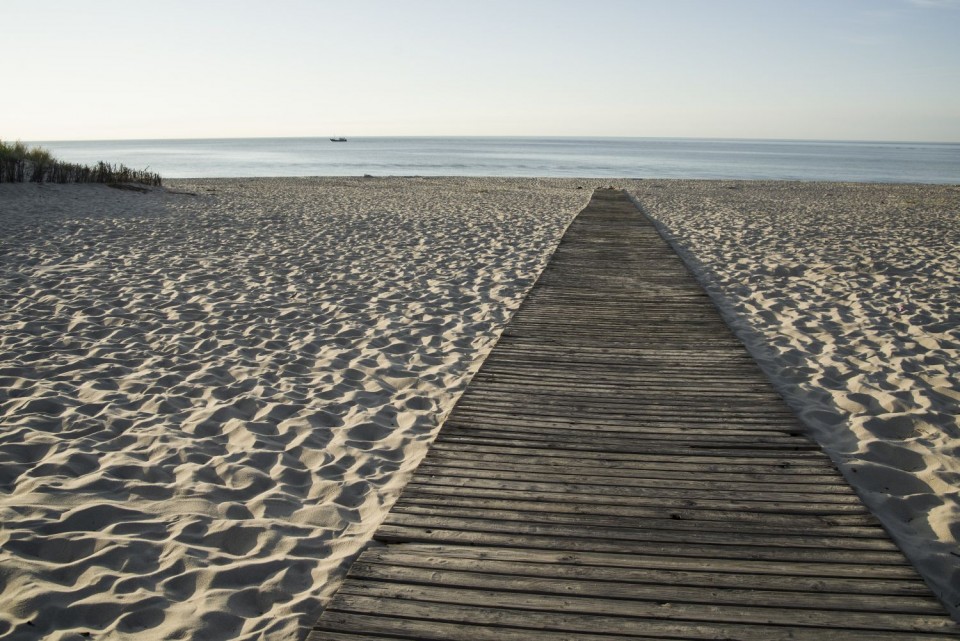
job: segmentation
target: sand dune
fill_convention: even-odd
[[[539,272],[566,226],[592,193],[561,181],[440,179],[291,179],[176,182],[176,189],[197,194],[133,193],[94,186],[0,185],[0,297],[0,489],[0,636],[13,639],[149,638],[224,639],[294,639],[318,617],[320,604],[349,557],[368,539],[476,367]]]
[[[632,192],[648,213],[664,227],[726,313],[727,318],[789,402],[952,612],[960,620],[960,295],[960,187],[943,186],[687,181],[642,181]]]

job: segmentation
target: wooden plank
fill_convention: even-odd
[[[491,559],[512,562],[524,575],[529,564],[560,566],[566,565],[584,568],[601,568],[653,570],[679,570],[742,575],[767,575],[788,577],[842,578],[871,581],[882,579],[912,585],[911,594],[929,594],[929,590],[919,581],[916,571],[909,565],[875,565],[845,564],[841,562],[784,562],[773,564],[760,560],[707,557],[696,558],[633,554],[561,551],[549,549],[484,546],[462,546],[445,544],[409,543],[401,546],[372,545],[362,555],[372,554],[418,555],[422,558],[437,557],[455,559],[486,560]]]
[[[384,521],[385,525],[435,529],[545,536],[560,538],[590,538],[614,540],[624,542],[645,542],[669,544],[687,544],[703,546],[753,547],[766,550],[787,549],[805,549],[820,550],[826,547],[836,551],[865,551],[864,558],[887,559],[898,562],[901,558],[897,549],[888,539],[871,539],[815,536],[785,531],[759,534],[744,531],[716,532],[697,530],[645,529],[624,518],[619,526],[600,525],[593,522],[603,519],[579,519],[586,527],[578,526],[578,519],[570,519],[539,513],[518,514],[505,512],[494,512],[488,517],[462,509],[450,508],[442,515],[412,506],[402,506],[391,511]]]
[[[367,607],[360,607],[361,612],[329,609],[322,617],[310,636],[311,641],[338,641],[337,637],[327,637],[330,633],[341,634],[345,631],[352,631],[361,638],[380,639],[398,639],[424,641],[437,641],[468,640],[475,641],[623,641],[623,635],[602,635],[578,632],[575,637],[527,627],[509,627],[490,620],[477,625],[472,622],[462,623],[446,621],[435,617],[430,619],[383,616],[379,613],[372,615],[363,612],[377,612],[376,603],[366,602]],[[663,637],[647,636],[631,636],[632,639],[646,639],[652,641]]]
[[[456,418],[444,424],[454,430],[471,429],[479,427],[509,426],[518,428],[533,427],[573,430],[604,430],[626,432],[633,432],[652,429],[672,430],[677,433],[699,433],[703,430],[715,430],[726,433],[732,430],[770,431],[771,421],[777,418],[768,416],[725,415],[721,413],[704,417],[703,410],[685,411],[666,411],[649,407],[628,419],[619,419],[594,413],[582,417],[569,412],[551,415],[515,412],[499,413],[465,408],[458,412]],[[795,431],[786,432],[792,436],[803,436],[797,427]]]
[[[774,520],[764,513],[753,520],[746,518],[742,520],[695,520],[680,518],[678,513],[656,517],[636,516],[624,509],[611,509],[604,513],[593,510],[579,510],[553,509],[542,504],[531,505],[527,509],[504,500],[499,506],[490,501],[477,502],[448,500],[441,503],[434,501],[406,501],[395,509],[396,514],[427,515],[436,517],[479,518],[489,521],[521,521],[527,523],[556,524],[573,524],[585,527],[626,527],[639,530],[677,533],[688,531],[716,534],[771,536],[798,537],[798,532],[820,539],[831,537],[881,540],[885,543],[876,547],[866,544],[853,546],[859,548],[890,549],[889,538],[881,528],[840,527],[834,524],[823,523],[819,527],[809,526],[799,530],[799,519],[787,520]]]
[[[661,444],[652,440],[636,443],[631,439],[625,439],[617,446],[615,442],[611,444],[599,444],[586,440],[568,443],[554,439],[546,441],[526,440],[519,438],[508,438],[493,434],[485,434],[479,432],[455,435],[441,434],[437,439],[447,444],[488,446],[492,444],[521,448],[542,448],[547,444],[555,450],[567,450],[575,452],[599,452],[612,455],[617,453],[636,454],[671,454],[696,456],[700,454],[711,456],[716,456],[721,453],[732,458],[754,457],[761,459],[785,455],[801,457],[808,453],[810,458],[825,460],[822,453],[813,445],[792,445],[788,446],[772,444],[745,442],[739,445],[735,444],[726,446],[714,443],[702,445],[695,443],[680,445],[673,445],[667,440]]]
[[[430,451],[430,460],[436,462],[451,460],[467,465],[481,465],[506,464],[527,465],[534,469],[538,467],[568,470],[576,474],[580,469],[597,474],[612,474],[639,475],[673,472],[708,476],[715,474],[728,475],[735,477],[746,476],[778,483],[790,483],[843,482],[843,476],[827,465],[814,467],[793,465],[788,462],[776,461],[767,463],[754,461],[742,462],[719,458],[705,460],[688,457],[647,457],[631,460],[595,457],[587,459],[580,456],[547,456],[537,452],[530,456],[528,452],[514,453],[504,448],[489,451],[478,448],[459,448],[453,451],[437,447]]]
[[[375,633],[371,634],[365,633],[351,633],[332,631],[315,628],[310,631],[305,641],[379,641],[402,640],[409,641],[410,637],[404,636],[385,635],[382,633]]]
[[[501,592],[506,599],[524,592],[548,603],[552,598],[561,597],[566,603],[561,606],[566,612],[707,621],[733,621],[790,625],[814,625],[843,628],[939,631],[949,626],[947,621],[922,615],[941,612],[942,606],[932,597],[829,594],[811,592],[673,585],[668,583],[597,581],[580,575],[574,580],[514,574],[498,574],[487,571],[464,571],[433,567],[422,568],[399,564],[371,563],[361,560],[352,565],[349,583],[340,592],[399,598],[422,598],[432,592],[433,598],[456,599],[455,593],[461,589],[466,603],[493,605]],[[670,613],[664,614],[662,602],[670,603]],[[410,588],[415,585],[424,591],[412,595]],[[486,603],[476,598],[478,594],[487,595]],[[506,601],[500,601],[499,605],[517,607]]]
[[[565,555],[554,552],[519,551],[506,549],[485,549],[478,551],[472,548],[450,549],[408,545],[375,547],[364,552],[358,561],[397,566],[431,568],[500,574],[510,576],[543,577],[571,580],[583,579],[661,585],[682,585],[701,588],[708,587],[819,593],[827,594],[882,595],[896,598],[889,602],[890,610],[908,606],[911,611],[926,610],[939,611],[939,604],[922,584],[917,584],[915,574],[907,573],[908,580],[862,576],[855,571],[863,566],[845,569],[840,577],[818,575],[823,570],[823,564],[807,564],[802,571],[781,566],[781,571],[774,575],[752,573],[749,565],[726,565],[717,560],[710,564],[698,563],[680,564],[671,559],[632,557],[628,559],[616,558],[592,558],[588,555]],[[863,607],[867,609],[876,603],[864,595]],[[914,601],[900,600],[904,596],[916,597]]]
[[[635,638],[667,638],[698,639],[734,638],[751,641],[824,640],[823,628],[735,623],[722,623],[619,616],[567,613],[562,609],[569,600],[544,606],[543,599],[531,602],[517,595],[515,604],[509,604],[510,594],[471,594],[469,598],[481,598],[499,604],[495,606],[462,606],[467,596],[450,594],[452,598],[461,597],[458,603],[445,602],[440,594],[435,602],[402,598],[375,597],[345,593],[336,595],[330,608],[334,613],[379,614],[366,625],[379,626],[371,630],[395,633],[400,629],[418,634],[415,638],[434,639],[468,638],[470,633],[461,628],[457,636],[437,636],[432,631],[437,629],[440,622],[469,625],[476,628],[511,628],[533,631],[575,633],[577,639],[591,639],[591,635],[626,635]],[[843,636],[837,638],[861,641],[926,641],[957,638],[933,633],[838,628]],[[670,615],[670,604],[664,603],[662,607],[665,614]]]
[[[621,193],[599,191],[569,229],[550,262],[444,424],[428,454],[311,633],[310,640],[422,639],[611,641],[615,639],[883,640],[960,638],[958,628],[827,457],[809,438],[677,257]]]
[[[466,462],[456,462],[431,459],[421,463],[420,471],[429,476],[441,475],[483,479],[514,480],[535,480],[539,482],[575,483],[593,485],[608,485],[620,488],[641,487],[645,488],[660,487],[678,489],[696,489],[713,488],[736,491],[740,490],[749,492],[767,489],[772,485],[793,492],[803,492],[813,497],[822,494],[854,496],[849,486],[839,483],[834,478],[827,481],[800,483],[784,483],[781,479],[755,475],[751,478],[740,476],[716,474],[701,476],[677,473],[642,471],[617,475],[580,472],[576,470],[568,472],[503,463],[492,465],[473,465]]]
[[[556,422],[551,425],[540,422],[535,415],[524,412],[517,412],[502,418],[494,418],[495,422],[480,422],[473,419],[472,412],[468,411],[461,414],[445,436],[479,437],[484,435],[500,438],[504,432],[515,437],[534,441],[543,440],[554,442],[559,440],[574,443],[584,440],[593,444],[616,443],[626,440],[640,441],[651,440],[656,442],[668,440],[677,445],[693,445],[701,448],[704,443],[741,445],[748,440],[752,446],[762,443],[766,445],[781,445],[786,448],[807,447],[808,441],[797,434],[784,433],[766,429],[744,430],[739,431],[714,427],[700,427],[684,431],[679,427],[640,424],[625,422],[620,424],[608,422],[593,424],[585,423],[592,419],[584,417],[584,421],[566,425]]]
[[[634,439],[623,439],[616,449],[622,452],[635,453],[694,453],[699,451],[715,455],[720,452],[743,457],[753,455],[763,457],[790,452],[804,452],[819,453],[818,448],[811,443],[799,441],[791,444],[754,442],[732,443],[725,444],[714,441],[706,443],[694,443],[682,445],[672,444],[668,440],[661,444],[652,439],[637,443]],[[584,439],[577,442],[552,439],[532,439],[525,436],[521,438],[501,438],[494,434],[479,433],[464,435],[443,434],[443,442],[450,443],[485,445],[491,443],[497,443],[515,447],[524,447],[539,446],[546,443],[557,449],[597,452],[611,452],[615,446],[610,444],[597,444],[588,439]]]
[[[759,493],[749,493],[738,490],[728,490],[707,484],[701,488],[676,489],[669,484],[653,483],[647,485],[615,486],[615,490],[606,490],[615,496],[671,498],[678,500],[699,500],[755,502],[763,503],[769,501],[806,504],[813,500],[820,504],[839,505],[859,505],[859,499],[853,494],[818,494],[815,498],[802,491],[785,491],[772,486]],[[493,478],[486,479],[473,476],[458,476],[450,474],[437,475],[426,473],[414,477],[414,481],[423,485],[453,487],[478,488],[536,493],[561,493],[569,495],[584,494],[603,494],[605,488],[611,487],[609,483],[595,484],[574,482],[570,480],[537,480]]]
[[[804,562],[885,565],[907,565],[902,555],[887,551],[847,550],[838,548],[780,547],[722,544],[691,543],[682,540],[662,541],[648,541],[636,538],[631,539],[592,537],[585,531],[581,531],[579,536],[565,536],[550,528],[539,528],[532,526],[510,530],[493,524],[486,527],[466,524],[460,528],[444,529],[436,525],[385,524],[378,529],[377,540],[384,543],[440,543],[458,545],[476,545],[500,547],[549,549],[573,552],[596,552],[746,560],[765,560],[774,564]]]
[[[790,452],[789,456],[753,456],[743,457],[685,450],[678,454],[670,454],[646,452],[630,453],[621,451],[599,452],[586,451],[573,453],[566,451],[547,448],[536,450],[535,454],[539,459],[554,458],[564,461],[578,461],[598,466],[606,466],[613,462],[640,467],[656,463],[679,464],[683,461],[689,461],[690,465],[699,466],[721,465],[730,466],[766,466],[772,468],[795,471],[799,473],[809,470],[813,473],[821,473],[825,470],[834,474],[839,474],[828,459],[819,452]],[[529,454],[532,450],[494,443],[481,445],[469,445],[459,444],[452,446],[445,443],[441,434],[431,447],[430,456],[439,451],[465,452],[473,454],[512,455],[523,456]]]
[[[785,487],[793,484],[832,487],[842,487],[844,492],[851,492],[841,476],[805,474],[798,475],[780,470],[772,472],[758,468],[735,469],[731,471],[712,469],[686,470],[664,466],[656,467],[649,464],[640,468],[611,465],[602,467],[577,465],[550,464],[549,459],[518,460],[502,457],[498,459],[478,460],[472,457],[451,458],[448,452],[433,455],[425,465],[463,469],[526,471],[536,475],[543,473],[556,473],[566,476],[576,476],[607,477],[620,479],[641,478],[687,480],[691,478],[705,479],[712,483],[730,482],[776,484]]]
[[[477,394],[463,400],[461,414],[467,414],[472,410],[488,416],[566,416],[587,414],[587,418],[597,417],[603,419],[618,418],[627,424],[633,424],[651,415],[689,416],[693,423],[697,423],[697,416],[712,409],[725,422],[739,422],[785,420],[792,418],[783,410],[745,410],[734,406],[734,401],[745,403],[757,403],[766,400],[758,397],[732,399],[722,399],[716,396],[698,399],[687,396],[678,397],[670,406],[662,404],[663,395],[668,390],[656,390],[657,393],[623,393],[618,401],[605,402],[603,398],[584,399],[555,397],[556,403],[546,396],[534,400],[529,395],[515,394],[498,396],[494,398]],[[791,422],[784,426],[795,427]]]
[[[834,533],[844,536],[856,536],[868,538],[887,538],[885,531],[871,520],[858,516],[853,520],[846,516],[847,524],[837,523],[838,517],[826,519],[818,515],[777,514],[773,513],[737,511],[713,511],[684,509],[666,510],[659,508],[608,505],[592,503],[554,502],[518,499],[488,498],[460,495],[439,495],[415,490],[405,493],[403,506],[396,508],[435,506],[458,507],[490,512],[501,511],[538,512],[575,515],[578,522],[587,523],[581,519],[586,516],[604,516],[621,522],[642,519],[645,527],[669,523],[672,529],[685,529],[694,528],[710,531],[742,530],[747,532],[780,531],[786,529],[798,530],[808,533]]]
[[[436,495],[442,497],[473,497],[498,498],[505,500],[533,500],[543,503],[563,503],[573,505],[606,505],[618,507],[650,507],[662,510],[662,514],[671,514],[678,510],[719,511],[735,515],[733,520],[738,520],[741,514],[755,513],[760,514],[815,515],[825,521],[841,526],[843,517],[853,516],[873,518],[859,502],[823,503],[807,501],[784,501],[774,497],[749,495],[745,498],[724,496],[710,496],[695,499],[683,493],[666,496],[659,496],[653,493],[624,495],[606,493],[570,492],[564,486],[552,487],[548,490],[513,489],[501,484],[489,484],[485,487],[470,486],[440,478],[430,481],[421,476],[416,476],[403,493]]]
[[[468,415],[472,410],[489,417],[501,416],[506,418],[518,416],[537,417],[573,417],[590,419],[596,417],[606,422],[618,421],[627,425],[635,424],[649,414],[662,415],[665,411],[675,416],[689,417],[695,424],[697,415],[705,411],[707,406],[688,402],[680,398],[672,407],[652,402],[654,398],[663,399],[663,393],[653,396],[644,397],[634,396],[632,404],[605,404],[598,402],[585,402],[572,399],[562,402],[550,403],[545,401],[528,403],[526,399],[501,399],[494,401],[477,398],[464,399],[460,414]],[[716,414],[721,414],[724,421],[768,421],[772,418],[788,418],[787,414],[780,410],[745,412],[741,409],[729,409],[717,399],[710,406]]]
[[[777,395],[772,390],[757,386],[745,384],[740,385],[717,382],[716,375],[690,376],[678,381],[663,380],[657,373],[644,376],[637,372],[602,370],[592,374],[589,383],[577,377],[552,373],[549,366],[539,362],[528,369],[515,368],[510,372],[486,371],[475,380],[486,382],[483,386],[476,386],[467,390],[465,397],[481,396],[520,395],[527,391],[529,396],[536,390],[542,390],[544,398],[563,397],[568,391],[571,396],[591,400],[599,398],[625,402],[633,396],[624,396],[628,392],[632,394],[639,390],[682,392],[685,401],[699,397],[717,398],[723,395],[741,398],[777,399]]]

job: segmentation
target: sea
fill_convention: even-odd
[[[333,142],[328,138],[182,139],[103,141],[35,141],[63,161],[87,164],[103,161],[156,172],[164,178],[314,176],[505,176],[532,177],[747,179],[960,184],[960,143],[931,143],[665,138],[468,137],[351,137],[345,142]]]

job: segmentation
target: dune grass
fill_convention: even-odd
[[[112,184],[133,183],[160,187],[162,183],[161,175],[144,170],[134,170],[122,165],[113,165],[101,161],[92,166],[62,162],[55,159],[50,152],[40,147],[29,148],[20,141],[11,143],[0,140],[0,183],[7,182],[96,183]]]

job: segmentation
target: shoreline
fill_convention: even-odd
[[[950,301],[960,300],[960,266],[948,248],[960,231],[960,187],[949,185],[582,178],[332,177],[170,179],[166,190],[140,194],[90,186],[0,185],[7,239],[0,242],[3,291],[0,415],[11,430],[0,438],[4,488],[0,516],[4,519],[0,634],[35,639],[37,619],[49,635],[90,632],[106,639],[143,634],[189,638],[285,638],[310,625],[351,558],[372,534],[441,424],[595,186],[626,188],[669,235],[789,403],[943,599],[960,601],[948,588],[960,578],[960,559],[950,555],[960,533],[959,467],[960,429],[947,410],[960,400],[960,328]],[[894,317],[873,312],[906,304],[910,313]],[[835,311],[857,302],[851,319]],[[883,350],[888,336],[900,351]]]

